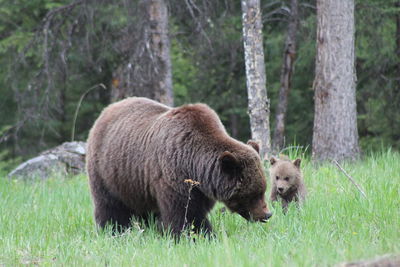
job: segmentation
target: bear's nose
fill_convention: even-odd
[[[267,220],[273,215],[271,214],[273,213],[269,212],[265,214],[263,218],[258,219],[257,221],[260,221],[264,223],[268,221]]]
[[[283,187],[279,187],[277,188],[278,192],[282,193],[284,188]]]

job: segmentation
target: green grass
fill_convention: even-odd
[[[177,244],[169,238],[159,234],[154,228],[135,228],[119,236],[113,236],[108,232],[98,232],[95,228],[92,215],[92,205],[85,175],[67,179],[55,178],[40,182],[23,182],[0,178],[0,266],[32,265],[51,266],[57,265],[68,266],[97,266],[101,265],[120,266],[296,266],[325,266],[353,260],[373,258],[382,254],[400,254],[400,153],[388,152],[369,156],[357,163],[343,165],[344,167],[365,190],[369,199],[363,198],[357,190],[337,168],[329,164],[316,167],[306,160],[303,163],[303,170],[309,193],[307,201],[299,211],[293,205],[284,216],[279,206],[273,207],[274,215],[268,223],[248,223],[237,215],[228,213],[220,213],[218,207],[213,210],[210,217],[217,237],[211,241],[200,237],[194,242],[189,239],[183,239]]]

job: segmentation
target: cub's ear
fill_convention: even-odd
[[[250,145],[258,154],[260,150],[259,145],[256,141],[250,140],[248,140],[247,145]]]
[[[298,159],[294,160],[293,163],[297,168],[300,168],[301,160],[299,157]]]
[[[233,173],[238,170],[240,169],[240,163],[236,156],[231,153],[232,152],[226,151],[219,156],[219,161],[221,162],[222,170],[228,173]]]
[[[270,163],[272,166],[279,160],[275,158],[276,157],[271,156],[270,161]]]

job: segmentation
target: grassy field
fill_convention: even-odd
[[[382,254],[400,254],[400,153],[388,152],[366,157],[363,161],[352,164],[344,164],[344,167],[365,190],[368,198],[364,198],[343,174],[334,166],[330,164],[317,167],[304,160],[303,170],[309,193],[307,203],[299,210],[292,206],[285,216],[279,206],[271,207],[274,211],[274,215],[268,223],[248,223],[238,215],[220,212],[218,206],[209,214],[217,237],[213,240],[197,239],[195,243],[190,239],[184,239],[176,245],[170,238],[161,236],[154,228],[142,228],[137,225],[127,232],[119,236],[113,236],[108,232],[98,232],[95,228],[92,215],[92,205],[85,175],[66,179],[54,178],[41,182],[31,182],[11,181],[0,176],[0,266],[32,265],[49,266],[59,265],[66,266],[194,266],[329,266],[346,261],[373,258]]]

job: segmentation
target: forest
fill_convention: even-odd
[[[400,0],[128,0],[0,0],[0,266],[354,266],[400,266],[400,209]]]
[[[114,101],[130,95],[152,97],[153,88],[139,85],[149,78],[142,75],[143,81],[137,79],[138,73],[129,73],[128,67],[134,64],[151,65],[141,53],[146,53],[140,44],[146,19],[143,3],[132,1],[53,1],[43,0],[17,1],[1,0],[0,49],[0,88],[1,92],[0,135],[0,159],[5,169],[39,152],[72,139],[71,133],[74,128],[74,139],[84,141],[93,122],[105,106]],[[246,74],[245,70],[240,1],[172,1],[167,1],[168,13],[166,18],[168,23],[170,48],[169,55],[172,78],[173,102],[176,107],[186,103],[204,102],[216,110],[232,137],[245,141],[251,137],[249,118],[247,111]],[[355,51],[357,122],[360,148],[363,153],[389,147],[398,150],[400,126],[400,36],[399,2],[394,0],[355,0]],[[316,53],[316,2],[306,0],[298,2],[298,25],[295,32],[296,50],[287,104],[284,138],[284,146],[296,145],[311,150],[313,132],[315,59]],[[288,27],[291,20],[290,1],[266,1],[261,3],[267,94],[270,113],[270,131],[272,137],[276,127],[276,114],[280,100],[279,95]],[[129,92],[120,92],[125,87],[130,87]],[[83,96],[83,100],[77,112],[79,100]],[[76,123],[74,117],[77,110]]]

